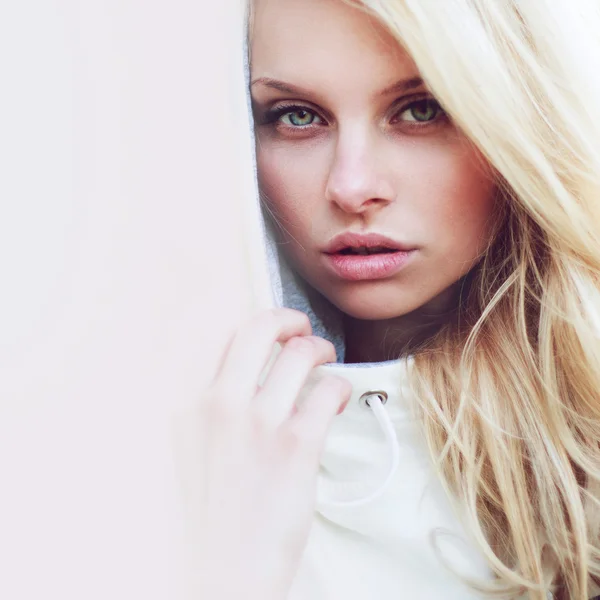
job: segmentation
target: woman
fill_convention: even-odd
[[[237,332],[203,401],[206,424],[207,472],[205,585],[213,598],[367,598],[589,598],[599,593],[600,356],[598,306],[600,263],[600,124],[593,108],[600,104],[600,89],[593,68],[600,56],[600,11],[595,2],[468,0],[364,0],[255,0],[250,19],[250,86],[255,125],[258,174],[270,239],[273,286],[282,309],[260,313]],[[275,341],[285,344],[280,354],[264,369]]]

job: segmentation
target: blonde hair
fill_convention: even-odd
[[[591,580],[600,576],[600,120],[600,101],[600,4],[591,0],[534,0],[365,0],[359,3],[387,27],[414,59],[426,84],[453,120],[477,146],[496,171],[504,208],[502,228],[476,273],[462,301],[460,319],[444,328],[416,358],[411,376],[422,410],[427,441],[445,486],[469,520],[469,526],[498,579],[492,589],[480,582],[471,583],[492,596],[513,597],[527,592],[531,598],[545,599],[548,591],[568,600],[588,600]]]
[[[592,0],[345,0],[375,16],[413,57],[428,87],[459,128],[472,140],[495,170],[502,203],[501,228],[463,296],[459,319],[443,328],[415,358],[411,378],[420,404],[427,441],[445,487],[460,509],[497,578],[493,586],[471,580],[471,584],[491,596],[511,598],[528,592],[530,598],[545,600],[548,590],[568,600],[588,600],[591,581],[600,577],[600,122],[600,76],[600,4]]]

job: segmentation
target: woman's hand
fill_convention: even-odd
[[[308,317],[299,311],[285,308],[265,311],[240,328],[231,341],[218,374],[201,400],[205,465],[204,473],[205,495],[201,509],[203,521],[202,598],[213,600],[284,600],[287,596],[308,538],[315,505],[318,465],[329,427],[335,415],[342,411],[351,396],[351,386],[345,379],[331,376],[321,379],[297,412],[294,403],[311,369],[322,363],[336,361],[335,351],[332,343],[313,335]],[[269,359],[276,341],[284,344],[262,387],[258,386],[259,378]]]

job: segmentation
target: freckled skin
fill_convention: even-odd
[[[479,152],[448,118],[425,86],[381,95],[382,91],[396,82],[421,76],[414,62],[382,26],[363,13],[339,0],[257,0],[252,48],[252,81],[267,77],[300,88],[292,93],[275,89],[263,82],[252,83],[252,92],[256,122],[259,183],[269,205],[286,230],[279,233],[285,254],[305,279],[347,315],[348,354],[360,360],[383,360],[413,329],[426,326],[435,315],[445,314],[456,302],[457,282],[474,267],[491,238],[495,207],[495,182]],[[402,271],[384,280],[351,282],[335,277],[324,267],[322,250],[335,235],[347,231],[378,232],[417,249]],[[271,111],[283,107],[290,109],[273,120]]]

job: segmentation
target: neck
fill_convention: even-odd
[[[428,302],[412,312],[390,319],[373,321],[357,319],[344,314],[344,328],[346,349],[345,356],[345,363],[381,362],[413,354],[438,332],[442,327],[453,319],[456,315],[464,282],[461,280]]]

